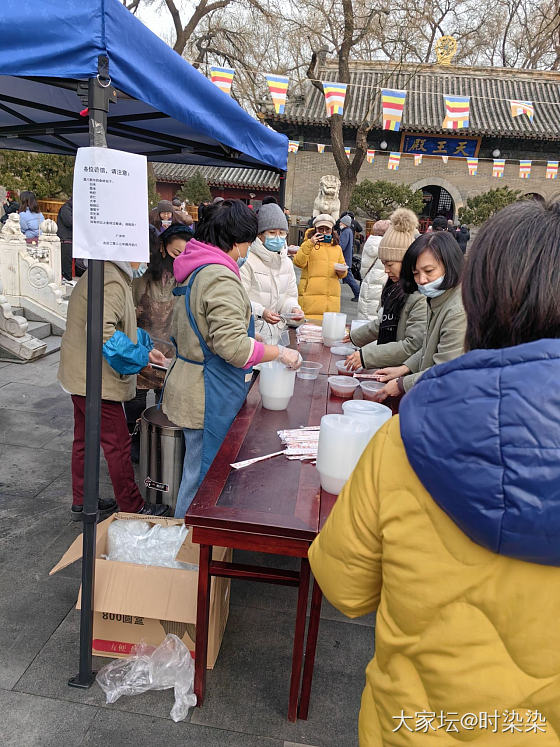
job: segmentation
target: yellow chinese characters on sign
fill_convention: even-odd
[[[402,136],[401,141],[401,152],[414,155],[433,156],[441,157],[470,158],[477,157],[480,147],[480,138],[454,135],[427,135],[404,132]]]

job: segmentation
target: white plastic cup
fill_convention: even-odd
[[[324,343],[328,345],[344,338],[346,327],[346,313],[326,312],[323,315],[322,326]]]
[[[369,429],[371,439],[384,423],[392,417],[392,412],[388,407],[380,403],[364,400],[348,400],[343,403],[342,407],[344,415],[366,423]]]
[[[281,363],[277,361],[272,361],[267,363],[261,364],[259,376],[259,388],[261,396],[263,408],[276,411],[285,410],[288,406],[294,391],[296,371],[287,368]]]
[[[317,469],[319,473],[322,488],[329,493],[338,494],[344,486],[370,439],[369,434],[369,428],[366,422],[353,419],[345,415],[330,414],[322,417],[321,419],[317,459]]]

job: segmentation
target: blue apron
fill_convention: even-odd
[[[203,433],[203,442],[200,481],[202,481],[214,459],[233,421],[246,399],[251,383],[252,369],[240,369],[230,364],[210,350],[200,332],[190,307],[190,301],[192,286],[198,272],[208,265],[203,265],[191,274],[188,284],[174,289],[173,294],[177,296],[184,295],[186,312],[192,329],[198,338],[204,357],[203,362],[188,359],[180,355],[175,344],[177,358],[192,364],[203,366],[205,393],[205,409]],[[249,336],[254,337],[254,319],[252,314],[247,332]]]

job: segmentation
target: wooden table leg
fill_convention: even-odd
[[[198,582],[197,609],[195,653],[195,666],[194,691],[197,697],[197,706],[202,706],[204,700],[206,676],[209,618],[210,595],[211,585],[210,570],[209,566],[212,555],[212,545],[200,545],[199,573]]]
[[[307,607],[308,599],[310,575],[310,568],[308,558],[302,558],[300,569],[300,578],[299,582],[296,621],[294,638],[288,714],[288,721],[295,722],[297,718],[298,700],[303,659]]]
[[[298,717],[305,720],[308,718],[308,714],[315,658],[319,626],[322,601],[322,592],[316,580],[314,580],[313,587],[310,616],[307,637],[300,701],[298,712]]]

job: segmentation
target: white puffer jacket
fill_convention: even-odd
[[[278,253],[267,250],[258,237],[251,246],[246,261],[241,268],[240,273],[242,283],[251,301],[252,309],[255,316],[255,329],[266,344],[276,344],[280,336],[283,327],[279,329],[278,325],[272,325],[266,322],[261,318],[265,308],[279,314],[290,312],[293,308],[299,308],[297,283],[292,261],[288,258],[286,246]]]
[[[382,237],[370,235],[366,241],[363,248],[361,264],[361,274],[362,280],[358,305],[358,319],[367,319],[371,321],[377,317],[382,290],[387,278],[382,262],[378,258],[378,248]]]

